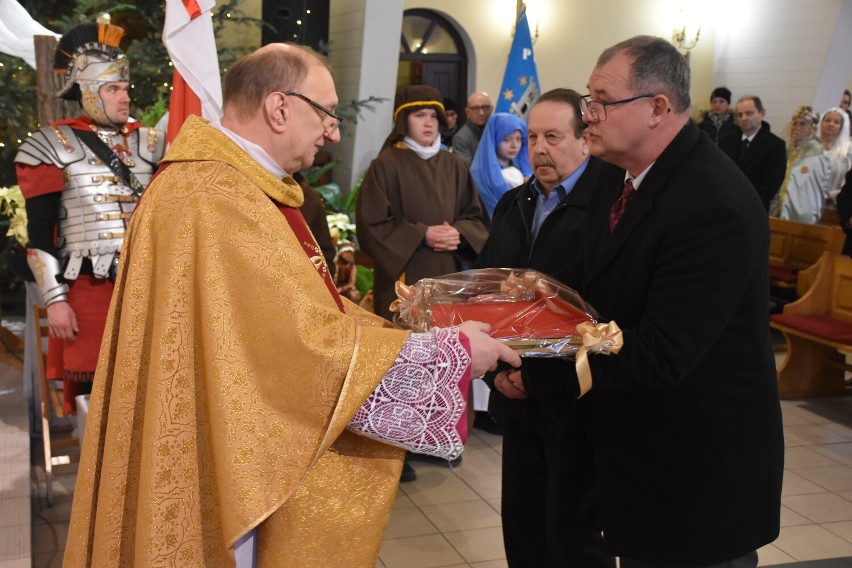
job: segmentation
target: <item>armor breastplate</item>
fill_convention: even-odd
[[[126,227],[138,198],[119,176],[115,175],[88,147],[80,143],[86,155],[84,159],[68,165],[63,172],[66,183],[61,199],[59,229],[60,247],[68,261],[64,275],[67,280],[77,278],[84,257],[91,258],[95,276],[105,277],[116,254],[120,251]],[[138,137],[130,135],[127,139],[129,151],[120,155],[143,186],[147,186],[153,172],[153,166],[138,157]],[[99,133],[100,137],[111,147],[110,140]]]
[[[42,128],[23,151],[36,159],[33,149],[37,147],[39,162],[52,162],[63,170],[65,186],[60,198],[59,227],[59,247],[62,255],[67,261],[64,277],[70,280],[77,279],[84,258],[91,258],[95,277],[106,277],[112,263],[121,247],[127,223],[138,199],[129,186],[95,155],[93,151],[76,136],[70,127]],[[163,145],[162,136],[153,129],[141,128],[125,136],[109,130],[99,130],[98,135],[125,163],[144,188],[150,182],[156,163],[162,155]],[[20,153],[17,161],[25,162]]]

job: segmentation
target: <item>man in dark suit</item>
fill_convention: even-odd
[[[587,401],[607,551],[621,557],[621,568],[756,567],[756,549],[774,540],[779,532],[784,447],[776,374],[766,314],[769,234],[767,216],[746,178],[690,120],[690,72],[688,63],[672,45],[660,38],[638,36],[603,51],[589,79],[589,93],[581,106],[593,155],[610,163],[590,201],[582,254],[561,276],[567,284],[578,289],[603,318],[622,327],[623,346],[617,354],[588,356],[592,384]],[[580,390],[568,375],[562,381]]]
[[[502,495],[503,536],[508,563],[510,567],[554,567],[614,568],[615,560],[603,552],[600,513],[594,486],[594,468],[588,439],[580,424],[576,394],[549,392],[542,396],[531,390],[527,398],[513,400],[504,395],[507,374],[503,373],[485,378],[496,390],[490,394],[489,411],[504,417]],[[589,144],[583,133],[585,126],[579,115],[580,95],[571,89],[555,89],[540,96],[531,112],[528,125],[530,162],[535,167],[535,176],[526,183],[505,193],[496,205],[490,235],[476,263],[477,267],[525,267],[551,274],[563,266],[566,253],[583,240],[582,227],[590,197],[604,163],[589,156]],[[564,382],[564,372],[550,377],[550,369],[533,359],[525,362],[526,372],[559,383]]]
[[[844,184],[836,199],[839,224],[846,234],[846,238],[842,253],[848,256],[852,256],[852,169],[846,175]]]
[[[782,139],[771,133],[769,124],[763,121],[765,110],[759,97],[751,95],[740,97],[736,105],[735,115],[743,133],[730,133],[722,136],[719,141],[719,146],[740,168],[757,191],[767,212],[771,200],[779,191],[786,172],[786,145]]]

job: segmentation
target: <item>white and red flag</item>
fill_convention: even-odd
[[[216,121],[222,116],[222,97],[220,73],[212,21],[212,12],[216,0],[167,0],[164,30],[162,38],[174,66],[173,88],[170,100],[167,139],[170,144],[188,115],[195,114]]]

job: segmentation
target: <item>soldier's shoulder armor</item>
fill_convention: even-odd
[[[80,141],[72,128],[66,125],[60,125],[42,128],[35,132],[22,143],[15,158],[15,162],[28,165],[35,166],[42,164],[50,164],[64,170],[68,165],[85,159],[86,154],[82,141]]]
[[[141,127],[133,133],[137,147],[137,151],[140,158],[155,166],[162,158],[165,148],[165,133],[158,129],[147,127]]]

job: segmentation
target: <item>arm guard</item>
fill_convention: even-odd
[[[67,294],[69,287],[67,284],[59,282],[59,277],[61,270],[59,260],[55,257],[44,251],[39,249],[27,249],[27,261],[32,271],[42,296],[45,306],[58,302],[67,301]]]

